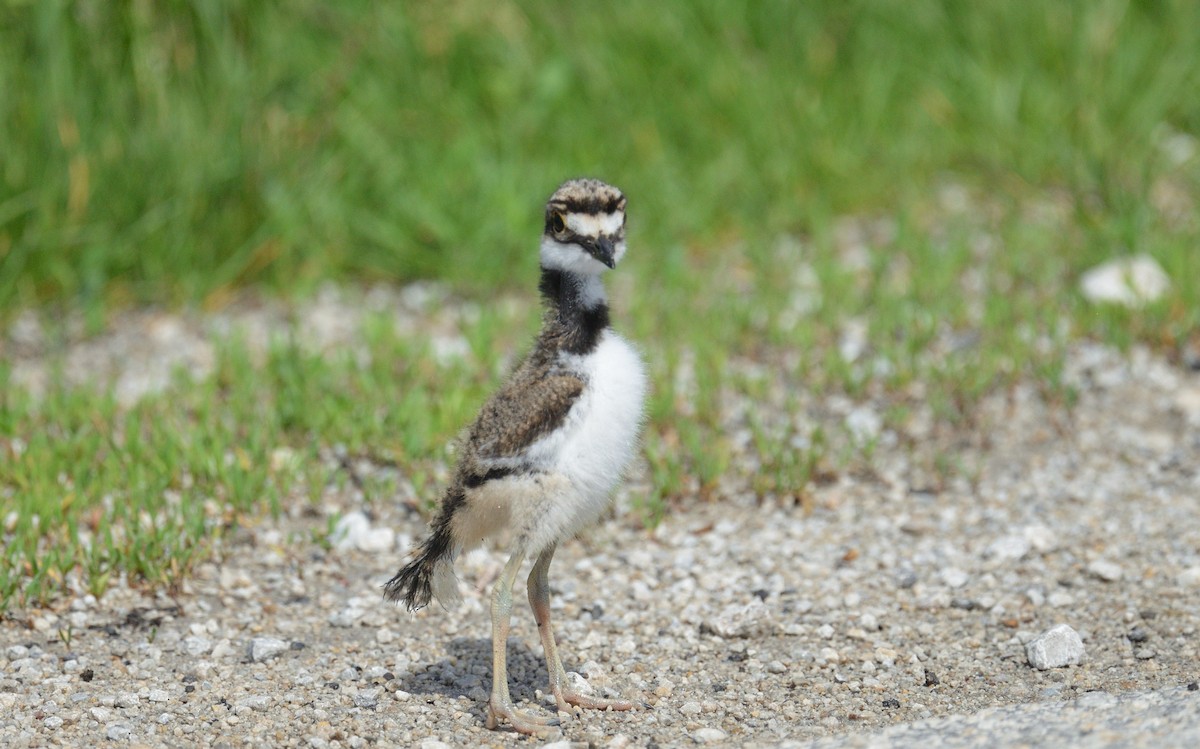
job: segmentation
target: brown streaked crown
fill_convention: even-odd
[[[626,198],[618,188],[597,179],[571,179],[562,184],[548,200],[546,208],[547,219],[555,212],[589,214],[613,213],[625,210]]]

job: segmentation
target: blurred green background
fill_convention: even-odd
[[[751,254],[783,233],[818,233],[839,213],[904,212],[922,204],[946,175],[1009,199],[1050,188],[1068,193],[1080,235],[1064,236],[1060,249],[1084,263],[1165,242],[1148,199],[1154,180],[1167,169],[1160,144],[1173,133],[1200,131],[1200,4],[1183,0],[1044,2],[996,0],[759,1],[565,3],[458,0],[437,3],[3,0],[0,14],[0,309],[62,299],[106,306],[143,302],[219,302],[230,288],[253,283],[291,292],[325,278],[398,280],[442,276],[467,289],[527,279],[541,201],[563,178],[586,173],[615,181],[630,194],[640,243],[647,248],[683,247],[700,258],[742,242]],[[1184,184],[1196,195],[1194,165]]]

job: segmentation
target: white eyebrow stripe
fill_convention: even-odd
[[[613,213],[590,214],[570,213],[566,214],[566,225],[573,232],[580,235],[594,237],[602,234],[612,236],[619,231],[623,223],[623,213],[618,211]]]

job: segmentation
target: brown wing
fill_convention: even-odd
[[[485,460],[518,457],[523,450],[543,436],[561,425],[586,384],[581,378],[572,374],[543,374],[533,378],[517,378],[486,403],[471,430],[470,441],[476,458]]]

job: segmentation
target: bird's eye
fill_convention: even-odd
[[[551,215],[550,226],[551,230],[556,234],[562,234],[566,229],[565,219],[561,213],[555,213]]]

